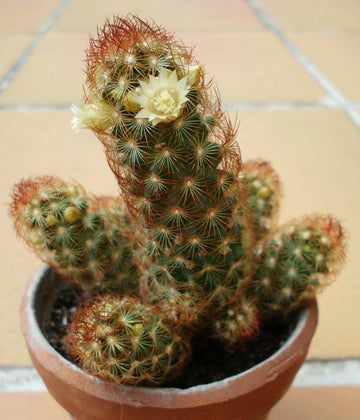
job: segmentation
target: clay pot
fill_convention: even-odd
[[[77,420],[145,420],[256,420],[265,419],[269,411],[279,400],[290,386],[293,379],[305,358],[317,324],[317,305],[315,300],[301,311],[297,326],[281,349],[266,360],[243,373],[210,384],[192,387],[184,390],[175,388],[152,388],[123,386],[104,382],[84,372],[57,353],[42,334],[43,322],[50,310],[53,297],[58,290],[67,285],[51,270],[45,265],[38,270],[30,282],[23,300],[21,314],[22,328],[33,363],[53,397]]]

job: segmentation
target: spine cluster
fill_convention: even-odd
[[[99,298],[78,309],[74,316],[73,321],[66,339],[66,343],[70,348],[74,357],[83,369],[103,379],[125,384],[156,384],[169,380],[176,375],[190,355],[188,340],[181,336],[179,331],[165,324],[153,306],[144,304],[136,298],[129,296],[119,297],[108,295]]]
[[[248,192],[247,202],[251,209],[252,220],[255,240],[259,240],[276,226],[277,219],[281,194],[281,188],[280,181],[275,171],[269,163],[261,160],[254,160],[245,162],[243,172]]]
[[[14,220],[17,233],[38,256],[71,282],[76,284],[86,290],[94,292],[98,290],[115,290],[121,292],[131,289],[137,290],[138,273],[135,261],[136,254],[131,226],[122,206],[120,200],[103,197],[97,198],[89,196],[78,184],[67,184],[57,177],[40,177],[22,181],[14,187],[11,214]]]
[[[170,287],[200,285],[208,303],[220,306],[237,293],[241,282],[247,282],[251,267],[252,230],[246,202],[246,188],[244,179],[238,176],[242,167],[238,149],[234,140],[235,130],[221,110],[219,102],[211,100],[200,66],[194,61],[189,51],[161,28],[151,27],[136,18],[130,22],[119,19],[112,24],[108,23],[100,33],[98,39],[92,42],[88,53],[87,76],[87,109],[92,119],[82,118],[82,123],[95,130],[105,147],[109,163],[117,178],[125,200],[135,215],[142,220],[151,237],[147,244],[148,252],[153,262],[149,273],[152,285]],[[94,117],[93,110],[101,110]],[[105,76],[99,81],[99,74]]]
[[[264,317],[278,313],[287,313],[303,305],[312,298],[328,284],[338,272],[344,259],[344,235],[341,225],[332,216],[318,216],[314,215],[301,218],[288,223],[280,227],[259,245],[255,273],[251,283],[251,292],[257,299],[259,308],[264,312]]]

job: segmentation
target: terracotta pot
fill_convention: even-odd
[[[256,420],[265,419],[269,411],[278,401],[290,386],[293,379],[305,358],[317,324],[317,306],[315,300],[302,310],[298,323],[294,331],[282,347],[268,359],[243,373],[210,384],[192,387],[187,389],[131,387],[107,383],[89,375],[65,359],[51,347],[42,333],[43,321],[49,312],[54,294],[65,285],[59,277],[46,266],[42,266],[35,274],[29,284],[23,300],[21,314],[22,328],[33,363],[53,397],[77,420],[111,419],[132,420]]]

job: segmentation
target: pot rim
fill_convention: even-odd
[[[316,298],[309,302],[308,306],[303,308],[296,326],[294,330],[280,349],[262,362],[243,372],[209,384],[199,385],[184,389],[132,386],[106,382],[85,372],[58,353],[49,343],[41,331],[35,315],[35,299],[38,288],[50,267],[45,263],[35,272],[28,285],[23,299],[21,313],[21,324],[23,333],[30,351],[37,362],[49,372],[56,372],[60,380],[76,388],[81,384],[81,389],[85,392],[111,402],[129,404],[134,406],[151,405],[165,408],[188,407],[195,407],[203,404],[221,402],[251,392],[265,383],[273,381],[292,364],[304,356],[315,331],[318,317],[318,312]]]

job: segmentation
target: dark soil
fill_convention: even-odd
[[[63,339],[66,334],[67,327],[71,323],[71,319],[81,299],[81,292],[73,288],[68,288],[59,292],[56,297],[49,319],[45,321],[44,330],[43,332],[50,344],[64,357],[71,361],[68,349],[64,346]]]
[[[188,388],[194,386],[214,382],[237,374],[246,371],[269,357],[279,349],[284,343],[296,326],[299,315],[298,310],[285,318],[275,318],[262,324],[258,338],[247,342],[235,349],[226,349],[218,341],[211,339],[204,333],[195,336],[192,342],[192,348],[193,356],[191,361],[186,367],[181,376],[175,381],[165,384],[166,387]],[[63,342],[67,327],[71,321],[72,316],[81,298],[80,293],[73,289],[67,289],[60,292],[56,298],[50,318],[44,326],[44,333],[50,343],[61,355],[71,361],[71,358]]]
[[[192,344],[193,355],[192,359],[183,372],[182,376],[166,386],[171,386],[179,388],[186,388],[198,385],[210,383],[216,381],[244,372],[268,358],[273,354],[282,346],[296,326],[299,314],[299,311],[289,315],[286,319],[280,318],[273,319],[262,324],[260,329],[258,338],[249,341],[234,349],[226,349],[219,342],[204,335],[199,335],[194,338]]]

